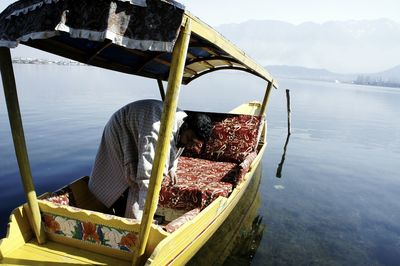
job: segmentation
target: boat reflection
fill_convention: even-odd
[[[233,210],[230,215],[215,233],[201,249],[196,254],[186,265],[249,265],[252,261],[263,235],[265,225],[262,221],[262,217],[258,212],[261,202],[261,198],[259,190],[261,180],[262,164],[260,164],[256,170],[247,190],[240,201]]]

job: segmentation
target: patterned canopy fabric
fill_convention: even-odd
[[[12,4],[0,14],[0,46],[14,48],[21,42],[26,42],[30,40],[46,39],[65,34],[72,38],[80,38],[100,42],[108,40],[114,44],[133,49],[171,52],[179,32],[184,12],[184,7],[178,3],[170,0],[87,0],[24,0]]]

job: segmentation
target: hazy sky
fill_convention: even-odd
[[[278,1],[274,0],[250,0],[246,1],[240,0],[180,0],[180,2],[186,5],[187,9],[209,24],[214,26],[226,23],[241,22],[252,19],[267,19],[280,20],[297,24],[307,21],[311,21],[319,23],[332,20],[367,19],[388,18],[400,23],[400,0],[300,0],[282,0]],[[15,1],[11,0],[0,0],[0,10],[2,10],[11,3]]]
[[[400,23],[400,0],[300,0],[282,0],[278,1],[274,0],[250,0],[246,1],[240,0],[181,0],[181,2],[186,5],[187,9],[209,24],[215,26],[220,24],[245,21],[251,19],[265,19],[280,20],[297,24],[307,21],[311,21],[319,23],[331,20],[370,19],[388,18]]]
[[[366,20],[374,20],[384,18],[400,23],[400,0],[288,0],[250,0],[246,1],[242,0],[178,0],[183,3],[190,12],[197,16],[205,22],[213,26],[230,23],[238,23],[250,20],[278,20],[288,22],[296,25],[309,21],[317,23],[323,23],[329,21]],[[278,64],[298,65],[311,67],[324,68],[331,70],[339,69],[346,72],[367,72],[382,71],[400,63],[399,56],[397,50],[382,50],[380,46],[374,50],[384,51],[388,53],[386,57],[379,58],[380,64],[372,64],[366,60],[371,56],[371,50],[366,50],[364,54],[352,60],[348,59],[340,61],[336,54],[329,54],[322,57],[318,57],[317,63],[308,58],[302,61],[294,61],[287,62],[291,57],[284,54],[286,60],[281,60],[281,63],[273,61],[271,57],[267,62],[260,62],[268,65],[272,61]],[[54,55],[44,53],[24,46],[20,46],[13,51],[13,56],[48,58],[54,58]],[[0,0],[0,11],[13,2],[13,0]],[[301,49],[292,52],[299,53],[301,57],[305,57]],[[348,69],[344,69],[342,65],[348,65]],[[311,60],[315,64],[306,64]],[[360,48],[365,44],[360,43]],[[255,50],[250,47],[250,51]],[[387,60],[388,56],[391,60]]]

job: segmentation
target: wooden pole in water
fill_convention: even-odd
[[[287,88],[286,90],[287,107],[288,119],[288,132],[286,140],[283,151],[284,151],[282,155],[281,161],[278,166],[276,174],[276,177],[281,178],[282,169],[284,164],[287,148],[289,141],[291,133],[291,116],[290,97],[290,92]]]
[[[286,94],[287,104],[288,122],[288,135],[292,134],[291,133],[291,115],[290,98],[290,92],[287,88],[286,90]]]
[[[41,217],[36,194],[32,179],[31,170],[27,151],[22,122],[17,93],[15,80],[10,51],[9,48],[0,47],[0,68],[3,84],[5,96],[13,139],[15,151],[18,163],[22,181],[26,198],[31,212],[33,229],[39,244],[45,243],[46,241],[44,230],[41,221]]]
[[[157,208],[165,164],[169,155],[170,139],[172,132],[173,123],[175,116],[180,88],[182,82],[189,43],[191,34],[190,19],[188,19],[185,26],[180,33],[174,48],[173,52],[166,96],[164,103],[158,140],[156,148],[153,166],[151,173],[149,186],[147,194],[144,212],[140,227],[139,240],[139,246],[135,253],[133,260],[133,265],[139,265],[143,264],[143,256],[145,252],[148,241],[151,226],[153,222],[153,217]]]
[[[287,151],[287,147],[289,142],[290,136],[290,132],[287,136],[283,151],[282,157],[277,169],[276,176],[276,177],[281,178],[282,174],[282,171],[285,160],[286,153]]]

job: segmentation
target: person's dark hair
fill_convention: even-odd
[[[188,114],[188,116],[184,118],[184,122],[186,123],[188,128],[194,131],[197,137],[202,140],[205,140],[209,138],[211,134],[212,126],[211,120],[209,116],[204,114],[201,114],[196,113],[192,114]]]

